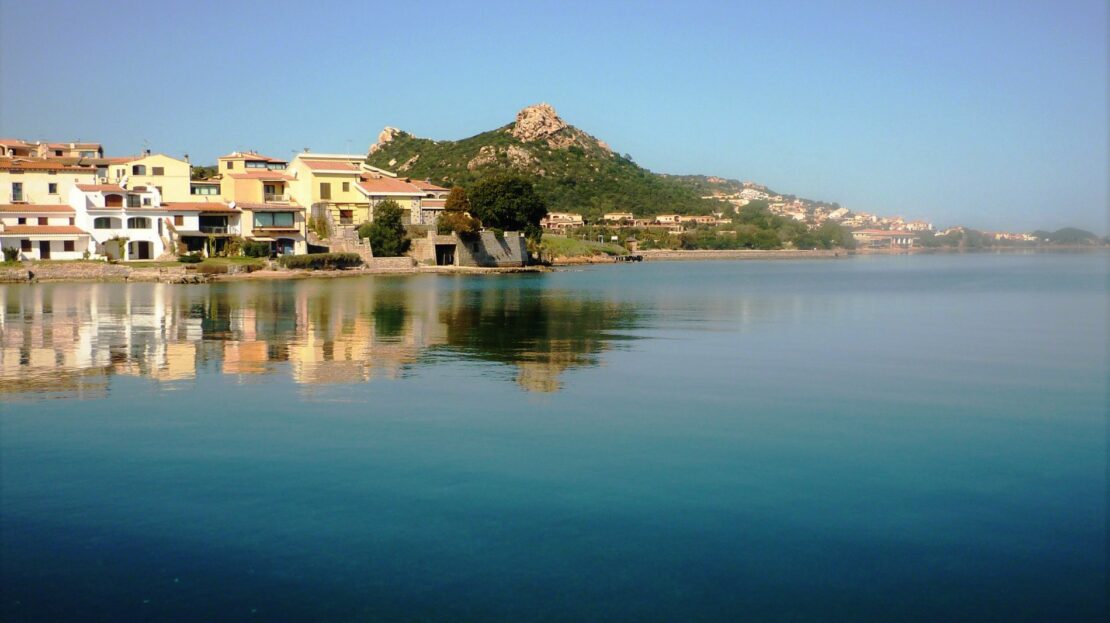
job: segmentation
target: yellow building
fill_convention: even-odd
[[[286,171],[287,162],[252,152],[235,152],[217,159],[218,173],[220,177],[220,195],[231,207],[242,211],[241,228],[243,236],[258,241],[269,242],[274,253],[279,255],[307,253],[306,228],[304,208],[294,200],[290,193],[290,185],[296,179]]]
[[[96,182],[97,170],[92,167],[74,165],[47,159],[9,158],[0,158],[0,204],[63,204],[68,202],[70,191],[78,184],[91,184]]]
[[[295,179],[290,185],[292,198],[300,205],[310,207],[314,216],[327,213],[331,223],[343,226],[358,226],[370,219],[370,201],[357,189],[362,176],[368,173],[385,174],[387,173],[364,164],[362,155],[301,153],[289,164],[288,171]]]
[[[140,156],[109,158],[107,175],[111,183],[118,183],[128,188],[145,187],[157,187],[163,202],[186,202],[191,201],[190,175],[191,169],[189,162],[161,154],[146,154]]]

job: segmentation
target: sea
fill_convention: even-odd
[[[1105,621],[1107,615],[1108,253],[986,253],[853,257],[825,260],[648,262],[507,275],[406,275],[181,285],[126,283],[0,285],[0,620],[23,621]]]

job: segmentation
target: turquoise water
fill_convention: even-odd
[[[0,285],[0,618],[6,621],[397,620],[961,620],[1096,621],[1106,615],[1107,255],[966,255],[856,258],[834,261],[650,263],[533,275],[466,277],[420,276],[182,286],[131,284]]]

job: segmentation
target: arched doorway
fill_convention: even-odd
[[[110,194],[105,196],[105,207],[123,207],[123,199],[122,195]]]

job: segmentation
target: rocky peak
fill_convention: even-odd
[[[387,143],[391,142],[395,138],[404,133],[397,128],[386,126],[379,134],[376,143],[370,146],[369,153],[373,154],[380,149]]]
[[[571,132],[565,132],[570,126],[560,118],[553,107],[546,103],[541,103],[536,105],[529,106],[519,111],[510,133],[523,142],[545,141],[552,147],[559,148],[569,146],[575,142]]]

